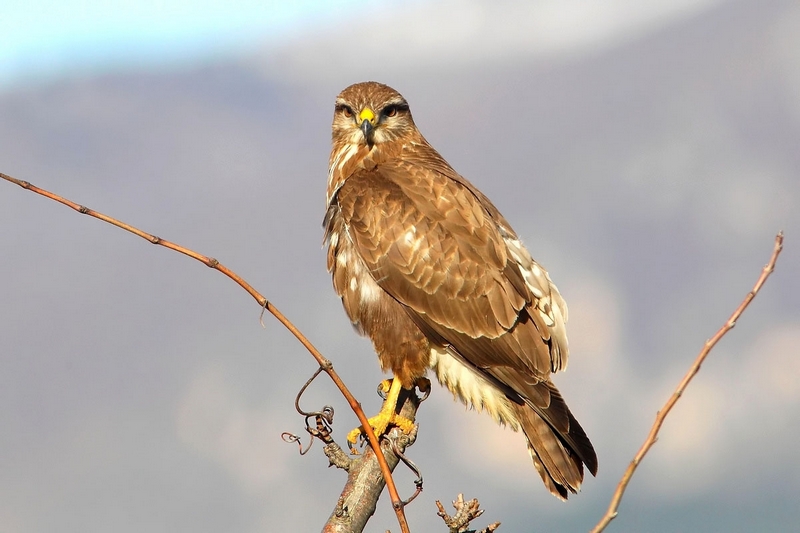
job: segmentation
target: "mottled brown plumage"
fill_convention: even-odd
[[[550,374],[567,367],[568,349],[565,328],[567,306],[545,270],[533,260],[507,221],[484,195],[458,173],[429,145],[415,126],[405,99],[393,89],[373,81],[349,86],[336,98],[328,186],[328,207],[325,219],[328,264],[334,285],[353,324],[372,340],[383,370],[389,371],[408,389],[431,368],[439,381],[468,406],[487,411],[495,420],[525,434],[533,462],[549,491],[563,499],[580,488],[584,465],[595,475],[598,463],[592,445],[550,379]]]

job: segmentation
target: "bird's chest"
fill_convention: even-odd
[[[330,222],[329,230],[328,269],[331,273],[335,290],[342,299],[345,310],[351,321],[361,329],[369,322],[381,313],[381,308],[387,304],[386,300],[387,296],[375,281],[358,253],[347,228],[346,221],[336,212]]]
[[[383,369],[392,372],[405,388],[410,388],[416,379],[424,375],[429,365],[430,357],[430,345],[428,340],[407,314],[405,307],[387,293],[376,281],[360,255],[348,231],[345,221],[338,213],[329,214],[328,237],[328,268],[332,275],[334,288],[340,296],[347,315],[359,332],[370,337]]]

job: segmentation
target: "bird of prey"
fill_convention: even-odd
[[[391,424],[410,432],[413,424],[394,413],[401,388],[412,389],[431,368],[437,379],[467,406],[486,412],[497,422],[524,434],[533,464],[551,493],[562,500],[580,489],[584,466],[595,476],[598,462],[592,444],[549,377],[567,366],[568,350],[566,333],[567,305],[545,270],[531,256],[513,229],[490,200],[446,162],[416,128],[407,102],[396,90],[375,81],[350,85],[337,96],[333,120],[325,223],[327,266],[347,314],[359,332],[371,338],[382,368],[394,375],[382,385],[387,396],[380,414],[369,421],[378,436]],[[349,442],[357,441],[361,428],[348,434]]]

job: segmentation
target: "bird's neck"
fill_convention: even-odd
[[[328,206],[338,190],[351,175],[360,170],[371,170],[380,164],[398,155],[403,150],[403,144],[398,142],[386,142],[369,146],[364,143],[338,143],[333,146],[329,162],[329,175],[327,193]]]

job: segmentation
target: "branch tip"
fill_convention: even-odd
[[[590,533],[601,533],[608,525],[618,514],[618,509],[627,486],[641,461],[658,439],[658,434],[664,421],[693,378],[698,372],[703,362],[721,338],[733,328],[744,311],[755,297],[774,269],[776,263],[783,247],[783,230],[776,235],[773,250],[768,263],[763,269],[753,288],[745,297],[726,322],[711,338],[707,340],[691,366],[673,393],[658,413],[647,437],[623,475],[617,487],[606,512]]]
[[[500,526],[500,522],[496,522],[477,532],[467,530],[471,521],[481,516],[484,512],[476,498],[465,502],[463,493],[460,493],[452,504],[456,511],[454,516],[449,515],[439,500],[435,502],[438,510],[437,515],[442,518],[449,530],[449,533],[490,533],[496,530]]]

